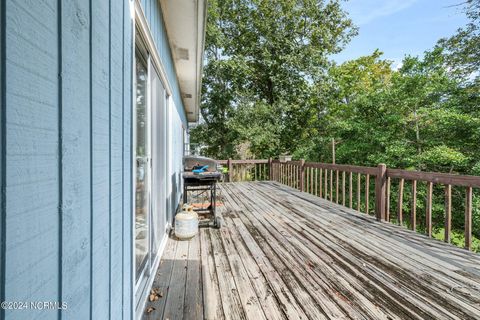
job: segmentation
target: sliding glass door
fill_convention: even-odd
[[[167,118],[166,103],[168,99],[164,85],[147,47],[142,39],[142,35],[137,31],[136,36],[135,65],[135,96],[134,119],[134,163],[135,167],[134,186],[134,203],[135,231],[134,235],[135,247],[135,272],[136,301],[137,305],[145,295],[147,284],[155,274],[154,268],[158,265],[160,251],[167,238],[167,187],[169,182],[167,178],[167,161],[168,157],[167,142]]]

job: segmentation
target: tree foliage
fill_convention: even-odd
[[[329,64],[328,55],[339,52],[356,31],[337,0],[305,0],[301,1],[287,0],[268,1],[264,0],[211,0],[209,4],[209,14],[206,39],[206,60],[203,83],[202,112],[204,122],[193,131],[193,140],[207,144],[206,154],[216,157],[236,155],[235,145],[248,141],[255,150],[257,156],[272,156],[281,152],[293,152],[305,136],[304,130],[310,117],[310,98],[312,94],[313,83],[318,82],[325,74]],[[278,129],[268,132],[259,129],[258,125]],[[250,133],[244,130],[252,121],[253,127]]]

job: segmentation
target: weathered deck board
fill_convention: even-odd
[[[306,193],[272,182],[223,183],[220,194],[224,205],[220,210],[224,219],[223,229],[202,229],[197,237],[187,242],[170,239],[154,285],[164,291],[160,300],[146,304],[157,308],[146,318],[223,319],[462,319],[480,318],[480,256],[391,224],[377,222],[374,218]]]

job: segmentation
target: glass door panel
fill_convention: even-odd
[[[166,159],[165,140],[165,89],[154,67],[151,65],[151,103],[152,125],[152,212],[151,220],[152,222],[152,263],[157,258],[156,254],[166,233],[166,219],[165,196],[166,192],[165,165]]]
[[[150,218],[149,220],[150,202],[150,154],[149,127],[148,92],[148,71],[146,62],[142,59],[141,55],[137,53],[136,62],[136,105],[135,112],[136,114],[134,127],[136,140],[135,159],[136,170],[135,175],[135,252],[136,277],[139,280],[148,261],[148,255],[150,250],[149,246]]]

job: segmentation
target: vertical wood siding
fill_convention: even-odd
[[[131,177],[132,39],[132,23],[128,1],[72,0],[47,0],[37,1],[3,0],[1,6],[1,74],[2,108],[0,120],[2,124],[1,170],[2,206],[0,235],[1,239],[0,290],[1,299],[7,301],[60,301],[68,303],[68,309],[62,312],[55,310],[1,310],[0,319],[132,319],[132,238]]]
[[[60,219],[61,208],[60,197],[61,181],[59,176],[60,170],[59,117],[60,113],[59,48],[59,10],[57,1],[38,1],[28,5],[23,1],[6,1],[6,120],[6,146],[2,151],[6,153],[6,175],[5,264],[5,290],[5,301],[42,301],[46,299],[56,301],[60,298],[61,274],[59,269],[61,258],[59,238],[61,234]],[[26,310],[19,316],[16,310],[5,310],[5,319],[54,319],[58,316],[56,311],[36,311]]]
[[[122,195],[123,202],[122,213],[123,218],[122,221],[122,234],[127,235],[122,238],[122,259],[123,261],[122,268],[123,279],[121,279],[123,296],[122,318],[127,319],[133,314],[134,310],[132,309],[134,296],[132,279],[134,274],[132,256],[133,258],[133,246],[130,242],[132,240],[134,220],[133,217],[133,208],[131,203],[133,180],[132,172],[133,162],[131,151],[133,137],[132,134],[132,112],[133,90],[132,91],[133,67],[132,65],[134,48],[133,43],[133,31],[130,12],[128,7],[123,6],[123,51],[122,64],[124,67],[124,72],[122,76],[123,93],[122,110],[123,125],[122,132],[122,151],[123,157],[122,166],[123,178],[122,182],[123,186]]]
[[[141,4],[146,18],[149,25],[152,36],[157,48],[160,57],[164,65],[168,80],[172,87],[172,96],[176,110],[186,128],[187,124],[186,115],[185,113],[175,69],[174,62],[171,52],[165,26],[159,0],[141,0]]]
[[[6,245],[5,237],[6,201],[5,183],[6,177],[5,162],[5,156],[4,147],[6,144],[5,136],[6,137],[5,113],[6,109],[5,70],[5,45],[6,41],[5,30],[5,1],[1,1],[0,4],[0,101],[1,105],[0,112],[0,302],[5,300],[4,286],[5,280],[5,274],[3,271],[5,267],[5,243]],[[4,317],[4,312],[0,309],[0,319]]]

